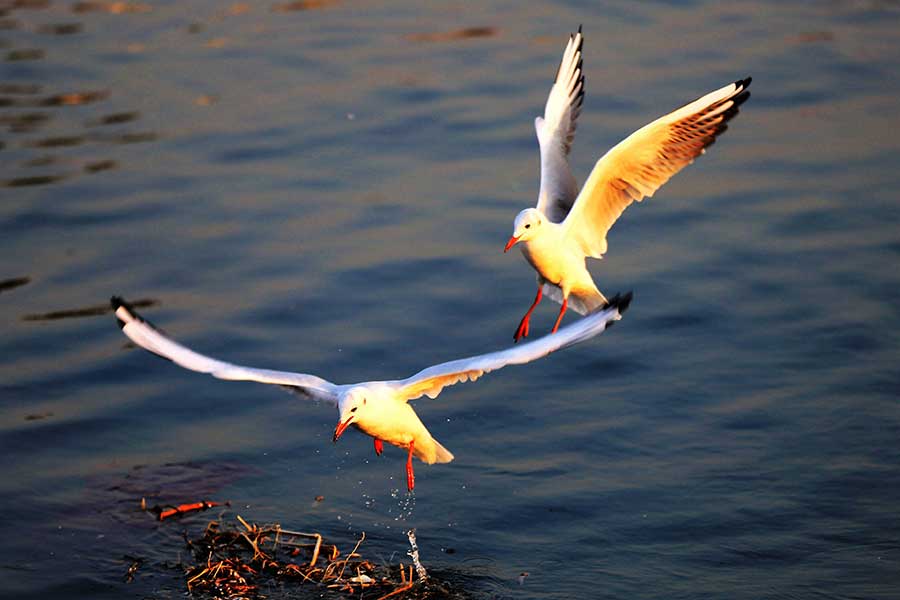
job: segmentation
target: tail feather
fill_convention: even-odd
[[[454,455],[448,450],[440,444],[437,440],[433,440],[436,448],[436,463],[449,463],[454,459]]]
[[[582,315],[586,315],[607,306],[608,302],[602,293],[595,289],[589,292],[581,291],[572,291],[569,296],[567,307]],[[562,291],[558,286],[545,281],[542,285],[542,289],[543,295],[560,304],[564,301]]]

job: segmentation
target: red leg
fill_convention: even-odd
[[[560,311],[554,326],[551,333],[555,333],[557,331],[560,324],[567,309],[567,298],[564,298],[561,307]]]
[[[522,319],[518,327],[514,336],[514,341],[517,342],[522,338],[527,336],[529,332],[529,322],[531,314],[542,299],[542,286],[539,286],[536,296],[533,303]]]
[[[415,481],[413,467],[412,462],[414,446],[414,440],[409,442],[408,458],[406,466],[407,476],[407,481],[408,489],[410,492],[414,490]]]
[[[377,438],[373,438],[374,440],[374,446],[375,452],[377,456],[381,456],[383,452],[383,445],[382,440],[381,440]]]

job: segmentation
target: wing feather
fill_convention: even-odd
[[[123,333],[139,346],[150,352],[167,359],[189,370],[206,373],[220,379],[234,381],[250,381],[283,386],[315,399],[337,404],[336,385],[316,376],[298,373],[247,367],[218,360],[195,352],[168,337],[136,312],[122,298],[112,297],[111,302]]]
[[[583,37],[580,25],[578,31],[570,36],[544,109],[544,116],[535,118],[535,127],[540,148],[541,168],[541,181],[537,208],[552,221],[561,222],[572,207],[578,193],[577,184],[568,163],[568,159],[584,97],[584,78],[582,66],[582,55]]]
[[[565,235],[576,242],[587,256],[599,258],[607,251],[607,232],[631,203],[651,196],[674,175],[691,163],[727,129],[727,122],[737,114],[739,106],[749,98],[750,77],[714,91],[655,121],[638,130],[614,147],[599,159],[564,222]]]
[[[486,373],[514,364],[523,364],[536,360],[553,352],[591,338],[601,333],[621,317],[631,302],[632,295],[630,292],[622,296],[616,296],[611,299],[607,307],[592,314],[549,335],[508,349],[439,364],[425,369],[407,379],[387,383],[396,389],[400,398],[410,400],[426,395],[431,398],[437,397],[443,388],[457,383],[476,380]]]

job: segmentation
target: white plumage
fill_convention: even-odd
[[[614,298],[607,309],[564,328],[558,334],[541,338],[520,346],[431,366],[406,379],[338,385],[314,375],[241,366],[215,359],[196,352],[172,340],[140,316],[122,298],[112,297],[112,304],[123,333],[139,346],[190,370],[209,374],[220,379],[232,381],[250,381],[287,387],[307,397],[337,406],[340,415],[334,436],[335,442],[350,425],[375,438],[376,453],[381,454],[383,441],[408,450],[407,465],[407,480],[410,491],[414,486],[412,459],[413,455],[428,464],[451,462],[455,456],[433,438],[408,402],[424,395],[435,399],[444,387],[466,381],[474,381],[483,375],[508,365],[528,363],[552,352],[589,339],[601,333],[613,322],[620,319],[631,300],[631,293]]]
[[[596,286],[586,267],[586,257],[601,258],[607,249],[607,233],[625,209],[633,202],[650,196],[670,178],[704,152],[727,127],[726,123],[738,113],[738,108],[749,96],[750,78],[736,81],[642,127],[610,150],[599,160],[579,193],[568,163],[568,156],[584,97],[584,77],[582,69],[583,36],[580,27],[577,33],[570,36],[546,104],[543,118],[538,117],[535,122],[541,160],[541,179],[537,207],[520,211],[515,220],[513,234],[506,246],[506,251],[518,244],[525,258],[537,272],[538,292],[532,305],[521,321],[514,337],[516,341],[528,335],[530,315],[545,294],[562,305],[553,330],[557,330],[568,307],[582,314],[587,314],[605,305],[606,299]]]

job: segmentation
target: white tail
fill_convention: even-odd
[[[435,440],[433,440],[436,448],[436,456],[435,463],[449,463],[454,459],[454,455],[448,450]]]
[[[568,308],[582,315],[590,314],[599,308],[604,308],[607,304],[607,299],[598,290],[596,293],[586,294],[573,291],[570,293],[568,301]],[[542,294],[561,305],[563,301],[562,290],[557,286],[545,281],[542,285]]]

